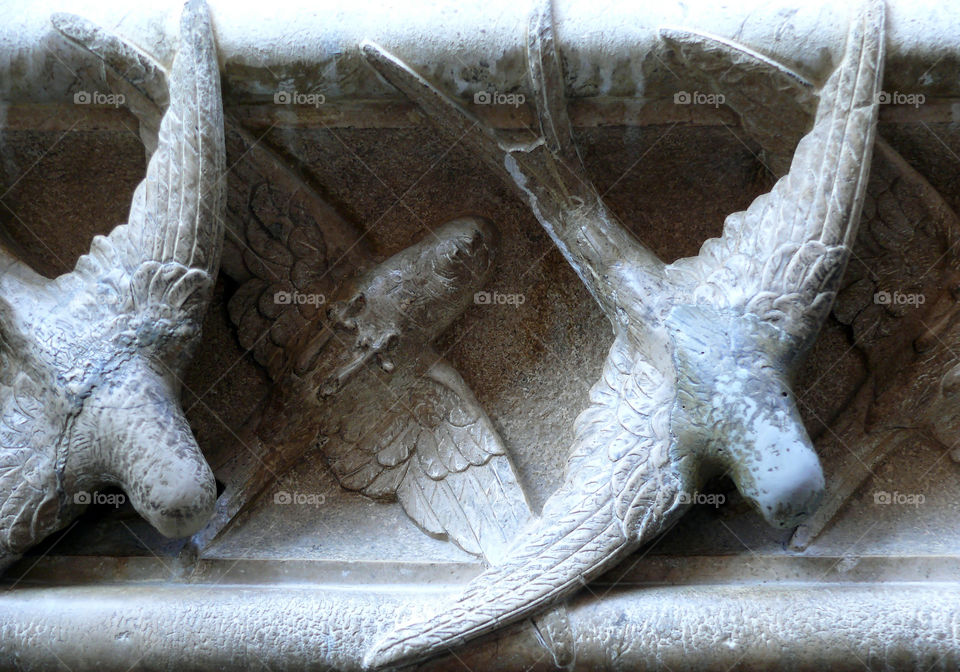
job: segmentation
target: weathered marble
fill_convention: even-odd
[[[422,462],[426,444],[337,449],[328,438],[391,418],[392,400],[409,406],[424,428],[443,418],[392,385],[390,376],[440,354],[456,377],[457,403],[472,407],[514,480],[508,500],[524,514],[562,509],[566,454],[615,340],[608,317],[638,323],[627,310],[675,284],[662,283],[638,302],[605,299],[598,265],[578,262],[579,278],[499,161],[492,172],[473,137],[438,133],[430,116],[365,63],[360,41],[373,39],[503,138],[525,143],[541,134],[537,100],[567,142],[511,149],[533,182],[544,176],[538,161],[555,149],[575,195],[581,182],[600,196],[609,221],[599,227],[622,242],[623,261],[643,242],[643,258],[680,266],[735,213],[772,190],[830,98],[819,93],[844,56],[849,17],[845,4],[778,0],[719,7],[706,2],[618,7],[556,0],[556,48],[561,67],[543,87],[528,78],[526,4],[353,6],[296,3],[246,8],[214,1],[211,12],[224,83],[227,186],[222,263],[196,352],[177,389],[196,447],[217,478],[218,518],[193,539],[163,537],[128,504],[95,503],[69,528],[32,548],[0,578],[0,669],[33,669],[356,669],[401,624],[427,622],[477,581],[488,584],[506,548],[422,524],[370,476],[417,463],[430,474],[457,473],[459,448]],[[950,670],[958,667],[959,479],[949,456],[959,437],[954,411],[957,209],[960,205],[956,8],[890,0],[876,145],[856,236],[849,230],[847,272],[824,283],[838,295],[831,309],[810,312],[807,359],[762,376],[791,387],[787,398],[759,393],[759,406],[786,404],[792,433],[819,454],[826,486],[824,505],[798,529],[785,506],[770,527],[753,504],[764,495],[725,475],[703,481],[677,504],[686,514],[653,539],[553,606],[416,665],[420,669]],[[69,0],[50,4],[9,2],[13,18],[0,27],[0,213],[5,247],[43,276],[68,272],[96,234],[110,234],[155,154],[179,32],[180,0],[135,6]],[[672,306],[663,339],[680,355],[671,366],[716,376],[757,367],[749,356],[730,364],[723,338],[742,335],[742,324],[682,314]],[[484,272],[419,287],[407,261],[450,262],[443,223],[460,220],[468,241],[491,220],[499,233],[487,254],[468,244],[454,256]],[[368,304],[394,277],[404,296],[440,299],[441,319],[404,323],[404,302]],[[732,413],[752,397],[736,394],[701,405],[700,424]],[[74,104],[80,92],[124,95],[123,104]],[[655,496],[672,494],[641,468],[636,480]],[[708,362],[686,361],[701,340],[719,353]],[[461,535],[485,506],[466,506]],[[661,430],[678,413],[650,411]],[[692,400],[715,387],[687,383]],[[390,333],[406,337],[392,351]]]

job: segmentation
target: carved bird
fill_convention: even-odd
[[[197,530],[211,514],[216,494],[214,476],[201,455],[179,404],[180,377],[200,337],[201,320],[212,291],[221,252],[224,148],[220,86],[213,32],[204,3],[192,0],[184,8],[181,21],[181,45],[172,66],[169,107],[160,127],[158,147],[133,198],[128,223],[95,240],[72,272],[49,281],[9,255],[3,255],[0,282],[0,563],[1,567],[79,513],[93,490],[106,484],[122,487],[136,510],[165,536],[185,536]]]
[[[803,549],[812,542],[889,453],[925,438],[947,450],[955,446],[960,416],[956,402],[960,369],[951,347],[960,333],[960,307],[955,289],[960,283],[960,262],[956,250],[960,219],[931,184],[878,134],[861,216],[861,223],[852,254],[854,260],[843,278],[832,312],[835,319],[850,328],[853,344],[868,363],[869,375],[817,444],[827,474],[825,496],[820,508],[795,531],[790,543],[793,548]],[[664,28],[661,32],[683,64],[691,67],[711,90],[724,93],[725,103],[740,116],[743,129],[762,147],[764,162],[778,177],[788,169],[790,157],[816,112],[817,90],[810,81],[790,68],[729,40],[697,31]],[[920,305],[902,305],[893,300],[895,294],[923,299]],[[828,360],[816,379],[821,381],[836,363]],[[954,449],[953,458],[960,461],[960,451]]]
[[[491,224],[479,218],[462,218],[447,223],[420,241],[343,284],[328,307],[283,347],[272,374],[277,382],[267,402],[242,433],[254,450],[239,452],[216,470],[225,487],[210,525],[194,539],[199,547],[207,546],[263,490],[273,484],[311,448],[317,448],[342,486],[378,500],[397,500],[415,523],[432,536],[446,537],[466,551],[496,563],[518,529],[529,520],[530,511],[498,433],[459,373],[430,345],[474,299],[492,269],[495,233]],[[315,297],[323,305],[326,297],[278,289],[288,285],[255,278],[242,287],[231,302],[232,315],[252,335],[269,331],[279,309],[276,296],[286,304]],[[250,328],[259,321],[264,329]]]
[[[855,236],[871,157],[882,68],[884,12],[882,2],[872,0],[852,23],[843,60],[824,85],[813,127],[798,145],[788,174],[746,210],[727,217],[722,237],[705,242],[699,255],[665,265],[631,235],[607,209],[586,176],[575,147],[563,97],[563,80],[549,9],[538,11],[528,32],[528,61],[542,137],[522,143],[492,130],[397,59],[369,41],[362,46],[368,59],[388,81],[420,104],[423,111],[514,184],[610,320],[615,339],[586,410],[577,418],[575,438],[562,486],[546,502],[542,515],[519,533],[504,563],[478,576],[459,597],[427,619],[403,623],[373,646],[364,659],[369,666],[403,663],[438,653],[553,604],[666,529],[689,505],[695,492],[710,475],[727,472],[740,491],[772,525],[791,528],[814,510],[825,486],[821,469],[794,402],[791,380],[831,306]]]
[[[228,454],[211,458],[214,471],[224,487],[210,521],[191,541],[202,554],[216,554],[216,544],[265,491],[310,452],[319,452],[343,487],[380,500],[398,500],[414,522],[430,535],[449,539],[461,548],[490,562],[499,561],[508,542],[532,514],[499,434],[459,373],[430,344],[471,302],[492,269],[496,232],[490,223],[478,218],[457,219],[427,234],[423,240],[377,265],[363,235],[260,138],[253,138],[231,114],[224,115],[227,152],[232,157],[227,205],[223,272],[240,284],[227,306],[242,346],[249,349],[275,382],[266,401],[238,433],[238,442]],[[101,59],[113,86],[123,93],[141,118],[141,134],[147,147],[155,145],[154,132],[166,74],[155,59],[95,24],[73,15],[59,14],[53,23],[64,35]]]

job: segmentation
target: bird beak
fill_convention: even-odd
[[[160,375],[144,361],[135,359],[127,364],[117,382],[97,388],[85,403],[84,414],[89,422],[96,423],[99,436],[106,437],[101,458],[106,480],[123,488],[137,512],[166,537],[176,538],[188,536],[202,528],[213,512],[216,498],[216,486],[213,473],[203,457],[180,407],[173,382]]]

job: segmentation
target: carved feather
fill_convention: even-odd
[[[145,146],[148,159],[156,151],[160,123],[164,110],[169,106],[169,91],[166,71],[153,57],[96,24],[82,17],[66,13],[54,13],[51,17],[51,23],[58,31],[71,41],[95,55],[103,62],[108,85],[115,91],[123,95],[127,106],[137,117],[140,122],[140,136]]]
[[[497,431],[458,372],[427,346],[420,346],[420,360],[404,355],[396,356],[397,368],[389,377],[369,366],[323,410],[320,433],[326,438],[323,449],[328,463],[343,487],[379,499],[398,500],[412,520],[431,535],[449,537],[459,548],[498,564],[509,542],[530,517],[530,509]]]
[[[816,513],[797,530],[790,545],[803,549],[821,532],[887,453],[901,444],[892,437],[898,429],[924,423],[935,417],[932,435],[937,435],[936,424],[951,415],[940,408],[941,381],[956,359],[943,348],[956,324],[956,304],[943,289],[956,286],[960,278],[960,260],[953,250],[960,234],[960,220],[938,192],[881,137],[877,139],[858,232],[850,263],[833,306],[833,316],[852,330],[852,343],[865,355],[871,376],[820,442],[827,479],[826,499]],[[793,151],[799,136],[796,129],[806,126],[815,114],[809,103],[817,97],[803,78],[776,62],[732,42],[706,34],[671,29],[660,32],[678,51],[683,61],[704,75],[710,88],[726,96],[726,104],[737,112],[746,131],[778,165]],[[923,299],[923,305],[895,305],[894,294]]]
[[[506,562],[487,571],[442,612],[427,620],[402,624],[374,647],[364,661],[371,666],[398,663],[435,654],[534,612],[581,586],[663,531],[685,508],[681,503],[681,477],[675,472],[667,451],[670,443],[668,421],[672,384],[635,349],[629,337],[621,336],[616,340],[605,363],[602,377],[590,391],[591,405],[576,420],[576,436],[563,486],[547,500],[542,516],[523,529],[505,554]]]
[[[832,304],[856,234],[860,209],[869,174],[870,158],[875,132],[883,51],[883,6],[874,6],[859,16],[851,32],[843,61],[824,85],[813,129],[799,142],[788,175],[777,182],[771,192],[756,199],[747,210],[728,216],[722,237],[705,241],[698,256],[679,260],[667,267],[667,276],[683,289],[690,302],[704,302],[738,311],[750,312],[774,324],[806,346],[810,344]]]
[[[813,504],[822,487],[822,475],[797,412],[785,391],[771,404],[771,392],[784,390],[778,376],[760,375],[764,358],[799,354],[783,352],[783,342],[812,339],[830,304],[851,243],[868,168],[876,113],[875,93],[882,64],[883,5],[876,1],[854,22],[842,67],[830,81],[812,135],[802,142],[792,175],[745,213],[729,218],[725,238],[707,243],[701,257],[665,268],[605,212],[560,192],[569,183],[573,194],[583,188],[559,176],[565,169],[586,182],[568,144],[572,133],[563,106],[562,83],[548,10],[540,7],[530,26],[528,56],[543,139],[513,147],[395,58],[369,42],[364,46],[369,60],[393,84],[419,102],[445,129],[470,138],[492,164],[501,163],[613,323],[616,336],[601,379],[591,391],[592,406],[578,418],[576,440],[563,487],[548,501],[542,518],[520,534],[507,563],[480,575],[442,614],[402,625],[376,645],[365,660],[374,665],[412,661],[497,628],[559,599],[661,530],[684,508],[682,492],[696,483],[700,444],[717,445],[716,459],[724,459],[728,441],[747,445],[747,455],[782,454],[752,437],[741,416],[750,415],[800,458],[782,463],[756,461],[737,474],[758,506],[767,489],[752,489],[757,479],[779,494],[764,504],[772,520],[784,525]],[[689,302],[711,306],[700,322],[722,315],[747,362],[720,372],[694,359],[711,355],[675,335],[668,340],[655,327],[678,317],[675,309]],[[743,405],[747,388],[758,390],[759,399],[748,399],[753,409],[726,413],[719,377],[739,377],[731,403]],[[687,401],[679,400],[676,388],[680,366],[685,380],[704,374],[702,390],[687,390]],[[729,357],[729,340],[707,338],[714,356]],[[699,423],[714,410],[722,416],[715,425]],[[768,472],[777,472],[783,483],[771,482]],[[756,312],[783,332],[757,320]]]
[[[347,221],[269,147],[265,137],[255,138],[229,114],[223,115],[227,153],[231,158],[230,185],[226,201],[223,271],[241,284],[227,306],[242,343],[277,381],[303,344],[299,340],[310,335],[318,307],[315,301],[296,303],[295,294],[330,299],[344,278],[354,273],[369,257],[368,246],[354,226]],[[141,134],[150,151],[157,144],[151,130],[152,119],[159,119],[166,93],[166,72],[155,59],[88,20],[68,14],[55,14],[52,20],[55,27],[68,38],[102,59],[116,86],[124,93],[141,122]],[[292,299],[286,302],[274,300],[278,294]]]
[[[96,301],[101,308],[118,313],[131,312],[155,319],[188,320],[197,327],[213,287],[214,272],[219,266],[223,235],[222,205],[225,191],[222,179],[225,164],[222,109],[218,67],[208,14],[188,4],[183,15],[197,29],[181,37],[185,43],[175,56],[171,77],[184,84],[173,88],[169,108],[160,125],[157,150],[149,161],[146,175],[135,191],[127,224],[116,228],[107,236],[96,236],[89,253],[79,259],[73,271],[53,281],[64,291],[77,291],[79,285],[87,286],[86,294],[99,298],[95,289],[106,277],[117,294],[112,301]],[[81,36],[92,37],[85,24],[66,15],[56,15],[61,26],[81,30]]]
[[[434,86],[396,57],[373,42],[365,41],[360,45],[367,59],[388,82],[414,100],[433,121],[472,151],[519,192],[596,301],[611,315],[617,310],[610,300],[621,280],[619,269],[627,265],[642,276],[643,296],[658,296],[664,264],[622,227],[604,203],[586,173],[574,145],[562,87],[563,78],[552,30],[551,10],[548,2],[539,4],[528,31],[528,49],[535,101],[538,107],[542,137],[519,140],[490,128],[458,102]],[[596,226],[583,226],[585,220]]]
[[[225,245],[224,271],[242,284],[229,301],[228,308],[243,346],[250,350],[276,381],[319,327],[318,318],[343,282],[370,261],[369,248],[357,230],[267,146],[234,123],[227,126],[228,151],[233,156],[242,157],[231,172],[231,188],[227,205],[228,234]]]
[[[160,129],[158,146],[135,193],[128,223],[115,228],[108,236],[97,236],[71,272],[49,281],[19,264],[4,262],[6,273],[0,284],[8,300],[0,300],[0,413],[0,568],[82,509],[72,498],[79,490],[109,482],[124,487],[136,509],[164,534],[177,535],[194,531],[212,507],[215,485],[178,404],[177,378],[199,337],[200,324],[218,266],[221,248],[224,150],[219,75],[212,28],[204,3],[190,0],[181,15],[181,45],[173,64],[173,92]]]

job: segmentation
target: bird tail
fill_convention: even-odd
[[[633,548],[624,533],[622,524],[615,514],[608,487],[599,487],[571,508],[569,488],[564,487],[547,502],[546,511],[564,509],[563,515],[547,515],[533,522],[518,534],[519,541],[506,554],[509,559],[478,576],[457,600],[432,617],[403,624],[381,639],[365,657],[364,664],[371,667],[406,663],[431,656],[531,614],[557,599],[571,593],[615,563]],[[555,500],[563,500],[560,507]]]

